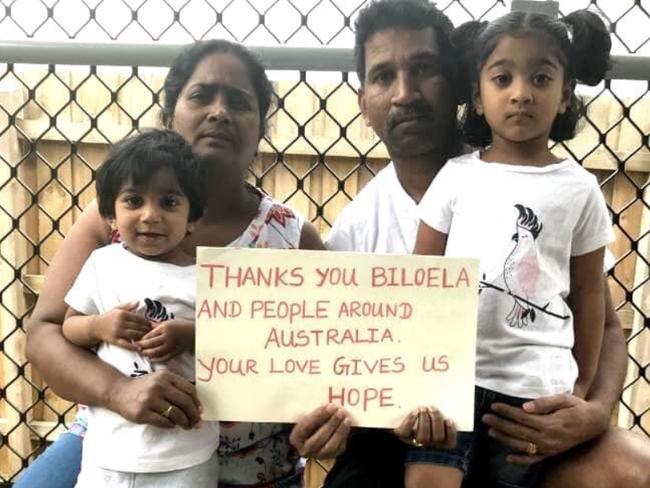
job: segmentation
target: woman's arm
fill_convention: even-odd
[[[67,308],[64,302],[64,297],[91,252],[96,248],[107,243],[110,235],[109,228],[99,214],[96,203],[91,203],[70,230],[50,265],[42,291],[28,324],[26,353],[29,359],[53,390],[70,401],[106,407],[134,422],[147,423],[164,427],[171,427],[175,424],[188,428],[199,420],[198,400],[191,384],[185,380],[165,371],[158,372],[133,380],[126,377],[88,351],[73,345],[64,338],[61,327]],[[177,407],[170,416],[171,421],[160,415],[171,402]]]
[[[420,222],[416,237],[416,241],[413,254],[426,255],[435,255],[439,256],[444,255],[446,246],[447,234],[440,232],[421,221]]]
[[[574,387],[574,394],[584,399],[595,377],[604,331],[604,322],[605,318],[604,307],[604,283],[602,276],[604,253],[604,247],[584,255],[572,257],[570,265],[571,281],[571,289],[568,302],[573,312],[575,341],[573,351],[578,367],[578,378]]]
[[[315,226],[310,222],[304,222],[301,233],[301,236],[299,246],[300,249],[315,250],[325,250],[325,247]]]
[[[93,405],[107,405],[111,382],[119,377],[119,372],[101,362],[90,352],[74,346],[63,337],[61,328],[67,308],[64,298],[89,255],[96,248],[107,243],[110,231],[98,212],[97,205],[93,202],[82,214],[73,226],[50,264],[42,290],[28,324],[26,350],[28,359],[39,371],[49,385],[59,394],[70,401],[81,402]]]

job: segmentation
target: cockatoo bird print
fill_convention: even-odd
[[[507,324],[512,327],[522,328],[528,326],[529,320],[534,323],[536,315],[535,310],[529,304],[534,298],[539,279],[540,271],[536,245],[536,240],[542,230],[543,226],[533,210],[520,204],[516,204],[515,207],[519,213],[516,224],[516,231],[512,238],[515,246],[505,259],[503,273],[503,277],[506,288],[513,300],[513,306],[506,318]]]

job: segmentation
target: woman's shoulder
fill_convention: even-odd
[[[260,194],[260,201],[257,214],[243,237],[246,241],[240,244],[246,247],[289,248],[298,248],[305,219],[302,215],[283,203],[277,201],[262,190],[257,188],[253,190]]]

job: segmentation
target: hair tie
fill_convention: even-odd
[[[565,23],[568,38],[571,44],[573,44],[574,33],[574,29],[572,25],[568,23]]]

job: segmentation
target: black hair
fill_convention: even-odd
[[[98,170],[96,176],[96,190],[100,215],[105,218],[115,218],[115,202],[120,191],[129,181],[136,187],[143,185],[155,174],[162,169],[171,171],[176,179],[183,194],[188,198],[190,206],[189,222],[195,221],[203,215],[206,198],[200,161],[194,156],[191,146],[175,131],[152,129],[135,136],[124,139],[112,147],[107,157]]]
[[[564,70],[565,82],[570,91],[566,112],[555,117],[549,137],[556,142],[574,138],[578,121],[585,113],[585,103],[573,92],[577,81],[594,87],[603,80],[610,65],[611,38],[606,26],[599,16],[587,10],[578,10],[561,19],[555,19],[547,15],[538,13],[512,12],[490,23],[486,22],[471,21],[459,26],[452,34],[452,42],[457,51],[462,54],[463,76],[459,78],[458,83],[463,88],[456,91],[460,102],[466,102],[462,123],[463,135],[467,143],[476,147],[487,147],[492,141],[492,132],[484,116],[477,114],[474,105],[473,94],[479,82],[481,69],[502,38],[508,35],[518,35],[530,33],[541,34],[554,43],[558,51],[558,58]]]
[[[446,15],[426,0],[378,0],[372,2],[361,10],[355,22],[355,40],[354,53],[356,68],[360,83],[364,85],[366,68],[365,55],[365,42],[377,32],[391,29],[423,30],[429,28],[433,28],[445,77],[451,82],[453,75],[452,71],[453,67],[454,51],[450,42],[450,37],[453,30],[453,25]]]
[[[174,60],[165,79],[163,87],[164,99],[162,110],[162,120],[165,127],[170,123],[180,94],[195,70],[197,65],[207,56],[216,53],[225,53],[233,55],[243,64],[246,69],[258,103],[260,122],[260,139],[265,135],[267,126],[267,115],[273,99],[273,88],[266,74],[264,66],[258,58],[246,48],[240,44],[221,39],[214,39],[205,41],[198,41],[187,46]]]

